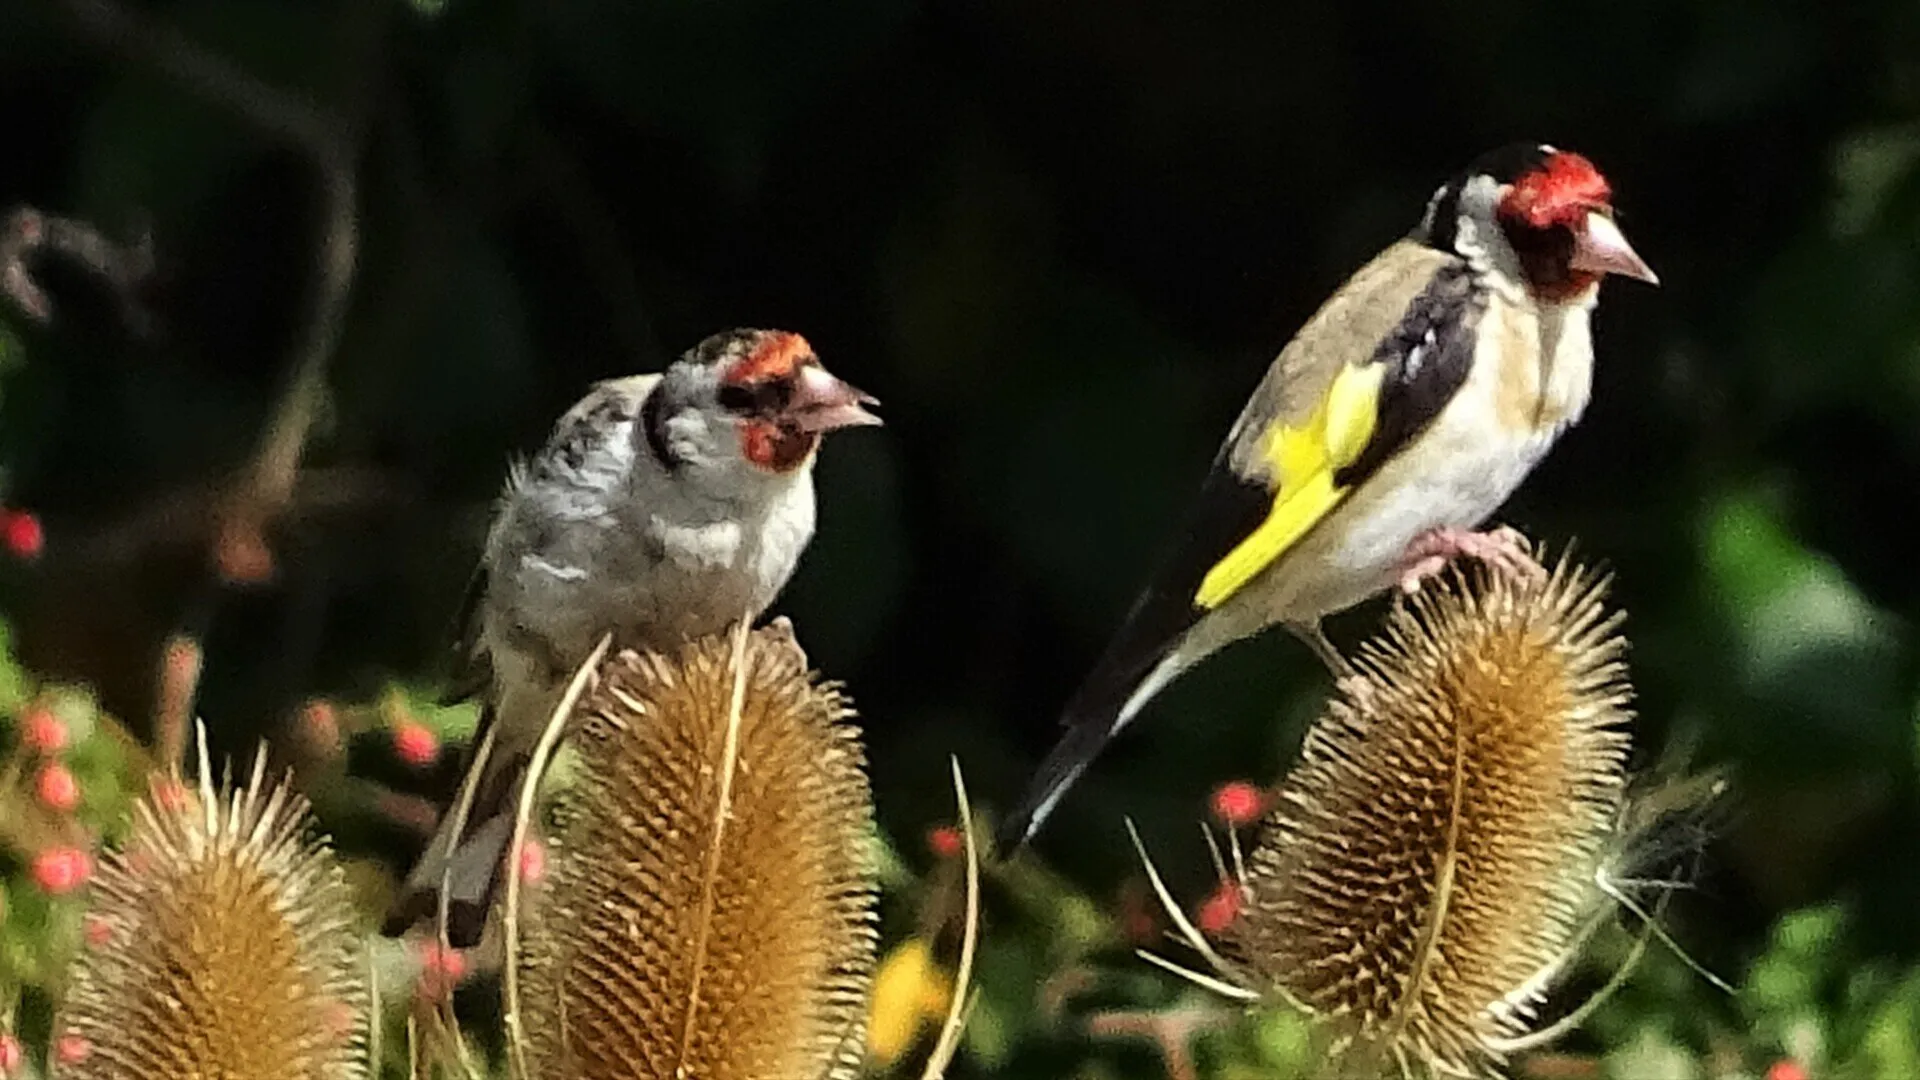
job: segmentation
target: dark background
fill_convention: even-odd
[[[206,635],[201,710],[229,749],[274,731],[313,694],[365,700],[394,678],[424,686],[443,676],[453,614],[508,455],[529,450],[592,379],[654,367],[713,330],[740,324],[802,331],[834,371],[883,399],[887,427],[831,438],[819,464],[821,533],[783,601],[818,666],[849,683],[865,715],[882,824],[917,859],[920,830],[950,814],[945,758],[957,751],[982,802],[1005,804],[1050,742],[1054,715],[1161,553],[1218,440],[1271,356],[1338,281],[1415,222],[1432,187],[1482,149],[1520,138],[1590,155],[1614,182],[1623,226],[1664,284],[1609,283],[1598,314],[1595,404],[1502,516],[1547,543],[1612,567],[1629,622],[1645,764],[1678,747],[1737,781],[1675,930],[1709,967],[1737,976],[1786,910],[1839,903],[1858,954],[1901,967],[1920,944],[1915,758],[1920,458],[1920,9],[1904,3],[1428,4],[678,0],[198,1],[138,6],[262,82],[348,119],[358,193],[358,268],[300,492],[270,533],[277,574],[256,588],[210,588],[204,565],[218,486],[254,452],[314,303],[321,215],[311,162],[279,135],[89,29],[87,0],[11,0],[0,9],[0,202],[83,219],[118,239],[149,227],[159,267],[138,289],[144,333],[100,280],[50,259],[51,320],[0,307],[4,500],[46,521],[47,553],[0,576],[17,650],[32,669],[97,685],[108,708],[141,728],[162,636],[181,625]],[[1169,691],[1070,797],[1039,848],[1054,867],[1103,898],[1134,863],[1119,821],[1134,816],[1191,894],[1206,865],[1191,830],[1217,782],[1278,777],[1325,685],[1304,649],[1275,635],[1220,655]],[[337,824],[347,848],[403,860],[408,842],[345,817]],[[1335,624],[1351,643],[1378,617],[1369,607]],[[431,795],[436,778],[393,779]]]

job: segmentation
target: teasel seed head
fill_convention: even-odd
[[[135,805],[132,833],[121,850],[103,859],[93,886],[87,948],[78,953],[56,1029],[63,1046],[84,1047],[87,1052],[55,1055],[55,1076],[83,1080],[243,1080],[270,1076],[298,1080],[346,1080],[367,1076],[368,995],[363,941],[355,927],[352,895],[341,868],[324,843],[312,837],[308,804],[283,783],[268,788],[263,752],[244,786],[215,790],[202,741],[200,786],[191,797],[160,799],[159,790]]]
[[[1493,1074],[1502,1064],[1504,1045],[1528,1029],[1549,981],[1570,960],[1605,905],[1597,877],[1618,850],[1631,712],[1620,617],[1605,606],[1605,582],[1563,559],[1549,575],[1453,574],[1392,611],[1382,635],[1364,645],[1356,661],[1360,679],[1335,698],[1308,734],[1301,761],[1285,781],[1247,859],[1242,910],[1221,938],[1221,952],[1243,986],[1289,1000],[1322,1019],[1334,1053],[1357,1069],[1371,1060],[1390,1071],[1462,1076]]]
[[[543,879],[523,897],[519,993],[525,1054],[531,1073],[552,1080],[645,1076],[748,1080],[852,1077],[859,1067],[876,946],[871,794],[849,702],[837,686],[816,681],[789,630],[778,625],[740,638],[730,634],[693,642],[670,656],[626,651],[610,656],[573,715],[577,756],[569,789],[561,798]]]

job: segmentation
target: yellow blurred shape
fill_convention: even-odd
[[[949,1009],[953,988],[950,976],[934,961],[929,941],[916,936],[902,943],[883,960],[873,984],[868,1031],[868,1054],[875,1066],[888,1068],[910,1049],[925,1027],[939,1022]]]

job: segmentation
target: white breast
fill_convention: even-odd
[[[1273,588],[1262,607],[1288,618],[1312,618],[1353,606],[1393,583],[1411,541],[1436,527],[1474,528],[1485,522],[1509,498],[1562,434],[1582,414],[1590,394],[1592,354],[1586,303],[1542,310],[1532,304],[1512,304],[1496,295],[1487,313],[1474,364],[1462,389],[1420,437],[1417,450],[1396,457],[1370,478],[1275,567]]]
[[[648,512],[644,521],[628,524],[636,537],[644,536],[648,542],[622,545],[621,552],[630,561],[608,576],[620,584],[614,610],[605,614],[627,630],[626,638],[647,643],[670,643],[719,631],[738,619],[758,617],[772,602],[792,574],[815,528],[815,503],[810,474],[801,472],[764,504],[739,518],[692,520],[661,510]]]

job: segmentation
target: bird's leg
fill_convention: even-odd
[[[1349,659],[1340,652],[1327,637],[1318,621],[1304,623],[1286,623],[1286,628],[1311,649],[1332,674],[1337,690],[1364,710],[1370,697],[1371,684],[1362,676]]]
[[[1300,623],[1289,622],[1285,624],[1287,629],[1310,649],[1319,660],[1337,677],[1351,672],[1350,662],[1345,658],[1326,636],[1318,620]]]
[[[1437,575],[1455,560],[1463,557],[1477,560],[1496,570],[1526,578],[1544,577],[1547,572],[1533,556],[1527,538],[1517,530],[1506,526],[1483,532],[1444,526],[1431,529],[1415,538],[1403,556],[1398,581],[1401,591],[1408,594],[1416,593],[1425,581]]]

